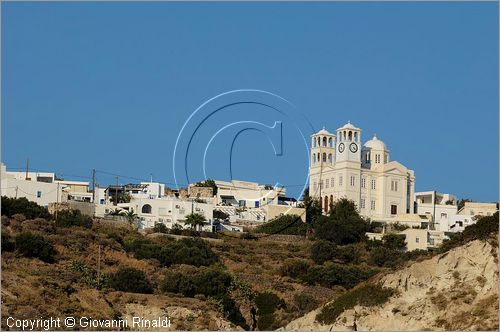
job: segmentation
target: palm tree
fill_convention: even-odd
[[[185,225],[190,225],[191,229],[195,229],[199,226],[203,226],[205,224],[206,220],[206,218],[202,215],[198,213],[192,213],[188,215],[187,215],[184,221],[183,221]]]
[[[115,209],[111,211],[108,214],[108,215],[113,216],[122,216],[124,215],[124,211],[119,209]]]
[[[125,216],[126,216],[129,222],[133,222],[138,216],[134,211],[132,208],[131,210],[126,212],[124,215]]]

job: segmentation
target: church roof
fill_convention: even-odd
[[[376,150],[383,150],[387,151],[388,150],[386,145],[383,141],[378,139],[376,135],[374,135],[374,136],[371,140],[367,141],[364,145],[364,147],[370,148]]]
[[[332,133],[328,132],[325,128],[324,126],[322,129],[313,135],[313,136],[316,135],[333,135]]]
[[[360,129],[351,124],[349,120],[348,123],[343,126],[342,127],[337,129],[338,130],[351,129],[360,130]]]

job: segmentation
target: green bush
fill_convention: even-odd
[[[47,208],[40,206],[36,203],[29,200],[23,197],[19,198],[10,198],[2,195],[1,200],[1,213],[6,216],[11,217],[16,214],[22,214],[28,219],[42,218],[46,219],[50,219],[51,216]]]
[[[406,246],[404,235],[398,234],[386,234],[382,236],[382,241],[385,247],[389,249],[395,250],[399,250],[399,251],[403,250]]]
[[[31,257],[38,258],[43,261],[49,263],[54,262],[54,256],[56,255],[56,251],[50,242],[46,241],[42,236],[30,233],[31,232],[24,232],[17,235],[15,239],[15,246],[17,251],[21,254],[26,257]]]
[[[272,314],[259,315],[257,321],[257,326],[259,330],[264,331],[269,331],[274,329],[273,326],[275,322],[275,318],[274,314],[270,313]]]
[[[486,240],[495,235],[499,233],[499,214],[497,211],[494,215],[490,216],[479,217],[479,220],[475,224],[465,227],[464,231],[460,233],[456,233],[451,235],[449,240],[445,240],[442,245],[437,252],[444,252],[473,240]]]
[[[384,288],[378,284],[366,284],[349,291],[343,294],[334,301],[324,306],[316,317],[316,320],[323,324],[333,324],[340,314],[346,310],[350,309],[357,305],[368,307],[373,306],[380,305],[384,303],[394,294],[394,290],[390,288]]]
[[[152,293],[153,289],[150,283],[143,272],[134,268],[122,268],[110,276],[109,280],[108,285],[112,288],[119,291],[137,293],[143,293],[147,294]]]
[[[368,279],[377,273],[378,270],[371,268],[352,265],[337,264],[327,264],[323,266],[315,266],[310,269],[306,275],[299,278],[309,284],[319,284],[325,287],[341,286],[347,288],[351,288],[359,283]]]
[[[1,232],[1,252],[10,252],[15,250],[15,244],[12,238],[9,234]]]
[[[168,229],[165,224],[161,223],[156,223],[153,229],[154,232],[157,233],[168,233]]]
[[[197,266],[208,266],[213,264],[218,261],[218,257],[212,250],[209,245],[205,240],[198,238],[188,238],[180,240],[168,240],[161,242],[143,238],[133,238],[125,242],[125,251],[134,253],[134,257],[141,259],[156,259],[164,266],[170,266],[173,264],[185,264]]]
[[[326,261],[335,261],[343,263],[358,263],[361,259],[361,252],[359,247],[354,244],[342,246],[338,246],[329,241],[324,240],[320,240],[313,243],[311,250],[311,259],[318,264],[322,264]]]
[[[84,215],[78,210],[62,210],[57,213],[56,226],[61,227],[67,227],[78,226],[87,228],[91,228],[93,222],[91,217]]]
[[[185,273],[170,271],[167,272],[160,286],[161,292],[167,292],[181,294],[187,297],[193,297],[199,293],[208,297],[219,297],[227,295],[229,287],[231,286],[232,277],[229,273],[219,268],[210,268],[208,269],[202,269],[195,273]]]
[[[344,245],[359,242],[366,239],[365,233],[370,229],[370,224],[360,216],[353,201],[344,198],[332,203],[329,216],[324,216],[318,217],[315,226],[315,236],[319,239],[331,241],[338,245]]]
[[[296,307],[298,311],[302,312],[306,312],[310,311],[314,309],[318,306],[318,303],[313,296],[303,293],[298,293],[300,294],[295,294],[293,299],[295,307]]]
[[[308,272],[312,265],[306,260],[300,259],[286,259],[280,268],[280,272],[282,276],[288,276],[292,278],[299,279],[304,277]]]
[[[285,215],[272,220],[271,220],[256,228],[256,233],[274,234],[297,235],[305,236],[309,230],[310,226],[302,221],[301,216],[293,215]]]
[[[381,267],[393,267],[397,265],[403,258],[404,254],[397,250],[396,250],[382,246],[378,246],[373,248],[370,252],[369,261],[372,264]]]
[[[272,314],[278,309],[285,308],[286,305],[284,301],[275,294],[269,291],[265,291],[257,294],[254,300],[257,307],[257,315],[261,316],[264,315]]]

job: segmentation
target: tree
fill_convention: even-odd
[[[126,212],[124,215],[126,218],[127,216],[128,221],[132,223],[133,222],[137,219],[138,215],[135,213],[133,209],[130,209],[132,210]]]
[[[457,204],[457,208],[458,210],[462,209],[465,205],[466,202],[472,202],[472,200],[467,198],[463,198],[463,199],[458,200]]]
[[[276,218],[257,227],[255,230],[257,233],[276,234],[296,235],[300,235],[305,236],[309,230],[310,226],[302,221],[299,215],[284,215]]]
[[[385,247],[386,247],[393,250],[403,250],[406,246],[405,242],[404,235],[394,234],[385,234],[382,238]]]
[[[229,218],[229,214],[226,213],[220,210],[213,210],[213,218],[219,220],[225,220]]]
[[[329,216],[320,216],[315,223],[315,234],[317,238],[327,240],[339,245],[344,245],[359,242],[366,238],[365,234],[369,229],[369,223],[358,214],[355,203],[349,199],[342,198],[332,204]]]
[[[190,225],[191,229],[195,229],[199,227],[197,226],[203,226],[205,223],[206,222],[206,218],[202,215],[198,213],[192,213],[188,215],[187,215],[184,221],[184,224],[189,225]]]
[[[108,215],[113,216],[124,216],[125,212],[122,210],[117,208],[113,210],[111,210],[108,214]]]
[[[322,211],[321,204],[319,200],[311,197],[309,194],[309,190],[307,187],[304,191],[303,196],[303,202],[300,207],[304,207],[306,210],[306,223],[314,227],[315,223],[316,220],[322,215]]]

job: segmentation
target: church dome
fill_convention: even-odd
[[[367,141],[364,145],[364,147],[369,148],[375,150],[382,150],[386,151],[388,150],[386,145],[383,141],[378,139],[376,135],[374,135],[374,136],[371,140]]]

